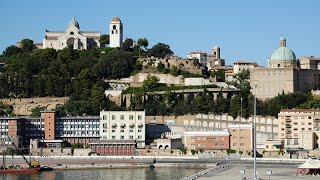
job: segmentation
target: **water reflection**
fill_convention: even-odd
[[[86,170],[66,170],[45,172],[34,174],[0,174],[0,179],[7,180],[24,180],[28,179],[33,180],[51,180],[55,179],[60,180],[80,180],[85,179],[85,180],[89,179],[96,180],[128,180],[132,179],[141,180],[169,180],[180,179],[183,177],[188,176],[197,172],[198,172],[204,169],[199,169],[180,167],[158,167],[154,169],[143,168],[137,169],[108,169]]]

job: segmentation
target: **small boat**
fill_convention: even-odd
[[[5,168],[7,169],[0,169],[0,173],[35,173],[39,172],[41,168],[23,168],[11,169]]]

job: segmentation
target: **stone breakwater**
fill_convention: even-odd
[[[231,164],[227,163],[227,164],[221,166],[213,167],[207,169],[192,175],[184,178],[180,180],[194,180],[202,176],[204,176],[208,174],[210,174],[219,173],[231,168],[236,164]]]

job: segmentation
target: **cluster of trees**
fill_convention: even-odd
[[[142,38],[138,40],[137,45],[129,46],[130,40],[126,40],[122,49],[105,47],[95,48],[83,51],[75,50],[70,47],[57,51],[51,48],[43,49],[38,49],[33,45],[33,41],[29,39],[23,39],[20,44],[20,47],[14,46],[7,47],[0,57],[0,61],[6,64],[0,70],[0,98],[20,98],[53,96],[57,97],[68,96],[71,98],[59,109],[61,113],[73,115],[98,114],[101,109],[117,109],[122,109],[104,97],[104,91],[106,85],[103,80],[128,77],[132,72],[138,72],[142,67],[136,61],[139,55],[153,55],[162,56],[162,53],[173,53],[168,45],[160,43],[148,50],[148,39]],[[103,35],[100,40],[103,46],[109,44],[109,35]],[[33,111],[33,115],[37,117],[40,107]],[[4,114],[4,110],[0,110],[0,113]],[[12,113],[6,110],[5,114]]]

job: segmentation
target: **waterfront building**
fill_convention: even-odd
[[[299,62],[296,58],[295,53],[286,46],[286,40],[283,36],[280,39],[280,46],[274,50],[270,57],[268,61],[268,67],[266,68],[261,67],[250,69],[250,83],[252,88],[251,91],[257,98],[264,100],[268,98],[272,98],[280,94],[285,93],[291,93],[299,91],[303,92],[307,92],[314,89],[318,89],[320,84],[320,71],[316,69],[310,69],[310,66],[304,65],[302,69]]]
[[[145,111],[100,111],[100,135],[102,140],[135,140],[138,148],[144,148],[145,144],[146,123]]]
[[[314,149],[319,148],[319,143],[317,140],[319,138],[316,132],[319,132],[320,124],[320,110],[316,109],[283,109],[278,113],[279,131],[278,136],[280,140],[284,140],[284,144],[285,148],[295,148]]]
[[[253,148],[253,137],[254,139],[253,130],[253,126],[248,124],[230,124],[228,128],[230,133],[230,149],[236,150],[239,151],[251,151]]]
[[[6,150],[8,146],[9,147],[12,148],[12,141],[17,147],[22,148],[23,146],[24,134],[25,130],[24,121],[22,118],[16,117],[1,117],[0,120],[0,150]]]
[[[193,131],[195,132],[185,132],[184,135],[184,143],[186,148],[188,149],[201,150],[199,149],[208,150],[226,150],[230,148],[229,139],[230,134],[227,132],[219,131],[211,132]]]

